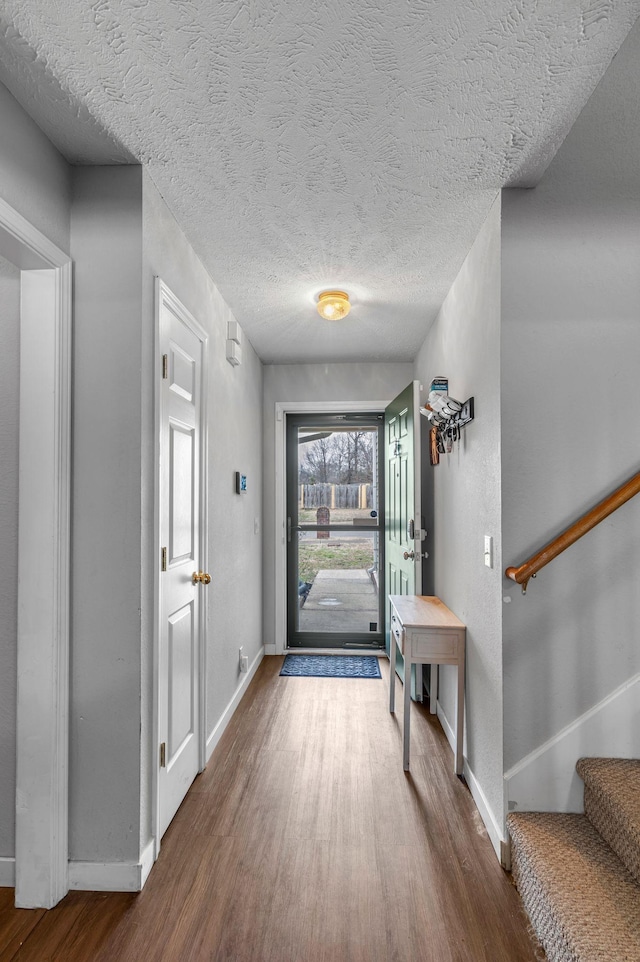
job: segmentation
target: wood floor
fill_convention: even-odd
[[[204,773],[197,778],[163,840],[161,854],[143,891],[139,895],[72,892],[51,912],[13,909],[11,889],[0,889],[0,962],[321,962],[531,962],[544,957],[531,940],[520,902],[509,876],[501,870],[466,786],[453,775],[453,755],[438,724],[421,706],[412,706],[411,774],[402,773],[401,721],[387,712],[388,663],[382,659],[383,680],[279,678],[282,658],[266,657]]]

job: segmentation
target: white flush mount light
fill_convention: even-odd
[[[351,308],[348,294],[343,291],[332,290],[321,292],[318,296],[317,310],[320,316],[327,320],[339,320],[347,316]]]

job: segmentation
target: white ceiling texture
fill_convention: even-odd
[[[501,186],[534,186],[640,13],[640,0],[0,0],[0,77],[71,163],[142,162],[263,361],[411,360],[415,355]],[[342,322],[324,322],[314,310],[317,292],[334,286],[349,291],[354,306]]]

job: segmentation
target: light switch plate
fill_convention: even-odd
[[[492,536],[485,535],[484,540],[484,565],[492,569],[493,565],[493,541]]]

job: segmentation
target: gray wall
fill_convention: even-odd
[[[4,86],[0,84],[0,181],[0,196],[65,252],[69,251],[71,168]]]
[[[434,376],[448,376],[450,394],[462,401],[475,397],[475,420],[464,429],[463,437],[450,454],[441,456],[439,465],[424,469],[432,472],[433,504],[433,528],[426,542],[433,568],[435,592],[467,626],[466,759],[499,825],[502,819],[502,677],[501,632],[502,620],[500,518],[501,493],[500,392],[500,202],[497,198],[417,357],[414,375],[422,380],[426,392]],[[440,701],[449,723],[455,730],[455,669],[443,667],[441,671]],[[494,538],[494,569],[484,567],[484,534]]]
[[[275,402],[296,401],[342,401],[347,402],[392,399],[413,379],[413,365],[403,363],[344,363],[340,364],[317,364],[265,365],[264,370],[264,400],[263,423],[264,452],[263,487],[264,521],[263,540],[264,575],[263,582],[264,604],[264,643],[270,645],[283,642],[275,637],[275,616],[276,574],[274,565],[276,540],[275,521]]]
[[[244,338],[241,365],[233,368],[225,359],[227,321],[234,317],[187,241],[148,175],[144,175],[143,325],[144,357],[153,358],[154,304],[154,276],[160,277],[209,333],[209,439],[209,569],[213,580],[207,591],[207,736],[212,732],[242,680],[238,670],[238,646],[242,644],[251,664],[262,647],[262,562],[261,549],[262,515],[262,366],[249,342]],[[150,832],[150,806],[148,801],[151,772],[148,752],[151,696],[151,628],[143,631],[143,754],[142,843]],[[150,447],[146,461],[152,472],[143,473],[143,505],[145,528],[152,535],[152,494],[153,366],[146,362],[143,368],[143,420]],[[248,475],[248,492],[241,496],[235,494],[235,470]],[[151,573],[153,537],[142,548],[146,567]],[[145,596],[145,610],[151,613],[153,598]],[[147,580],[147,589],[152,590],[152,575]]]
[[[17,621],[18,518],[18,454],[19,406],[20,271],[0,257],[0,341],[2,345],[0,375],[0,609],[2,615],[0,619],[0,773],[0,856],[13,856],[15,850],[16,693]]]
[[[640,24],[633,29],[540,183],[534,191],[506,191],[503,196],[502,344],[503,508],[503,557],[505,565],[518,564],[640,468],[640,164],[640,127],[637,110],[640,94]],[[640,498],[635,498],[543,570],[523,598],[516,585],[507,590],[513,602],[504,608],[505,765],[507,769],[640,670],[640,596],[637,587],[640,564]]]
[[[71,693],[70,756],[70,857],[76,860],[101,861],[137,860],[139,851],[141,598],[141,478],[142,260],[142,172],[140,167],[99,167],[74,169],[71,254],[74,260],[74,364]]]

